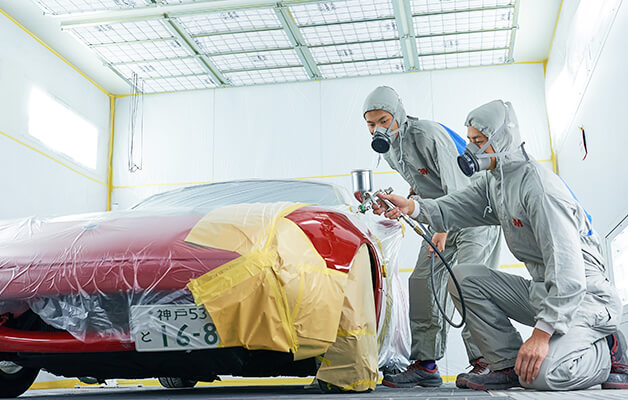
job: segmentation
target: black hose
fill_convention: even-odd
[[[454,328],[460,328],[464,325],[466,318],[466,307],[460,286],[449,264],[441,253],[433,243],[427,234],[421,235],[427,243],[435,252],[442,261],[451,277],[451,278],[455,285],[459,298],[461,306],[461,321],[456,325],[448,316],[438,299],[438,296],[436,292],[434,280],[434,270],[435,258],[432,254],[430,269],[430,276],[432,291],[436,305],[444,319]],[[423,225],[419,223],[424,232],[427,232]]]

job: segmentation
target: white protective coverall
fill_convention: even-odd
[[[391,148],[384,156],[390,167],[399,172],[415,192],[423,198],[435,199],[470,185],[470,180],[460,171],[456,163],[457,151],[455,143],[447,131],[437,122],[408,117],[399,97],[393,89],[383,86],[375,89],[365,100],[363,113],[373,110],[384,110],[392,114],[400,127],[399,135],[392,141]],[[423,241],[414,271],[409,279],[410,315],[410,324],[412,335],[411,360],[439,360],[444,356],[448,327],[435,304],[430,281],[430,262],[428,245]],[[494,268],[498,267],[500,251],[500,231],[498,227],[483,226],[474,228],[458,229],[447,229],[448,234],[443,255],[450,263],[481,264]],[[450,316],[453,312],[453,305],[450,296],[447,296],[447,272],[442,262],[436,257],[434,281],[440,302]],[[470,340],[470,334],[465,327],[462,334],[469,360],[474,360],[482,356],[479,350]],[[486,179],[483,175],[478,179]]]
[[[508,318],[553,334],[549,343],[549,352],[536,379],[529,385],[521,381],[522,386],[543,390],[562,390],[583,389],[606,381],[611,367],[609,349],[605,337],[618,329],[622,307],[620,297],[607,278],[598,235],[593,231],[589,218],[560,177],[528,157],[520,142],[518,123],[511,104],[496,100],[473,110],[467,117],[466,125],[474,127],[490,138],[497,132],[491,143],[498,156],[497,167],[489,172],[488,180],[479,180],[462,190],[437,199],[415,199],[420,207],[418,218],[440,231],[487,225],[501,225],[509,250],[526,265],[532,280],[487,268],[482,265],[457,265],[455,274],[461,286],[467,310],[467,328],[493,371],[514,366],[522,340]],[[450,280],[449,289],[458,308],[460,303],[454,286]],[[486,207],[491,207],[493,212],[484,216]]]

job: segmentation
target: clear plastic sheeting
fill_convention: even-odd
[[[0,223],[0,315],[12,314],[12,321],[32,311],[48,326],[68,332],[81,341],[94,343],[104,339],[135,343],[138,351],[190,350],[220,346],[240,346],[293,352],[296,359],[322,355],[342,336],[347,348],[365,349],[364,379],[371,382],[374,363],[365,361],[379,353],[379,366],[403,368],[407,363],[409,344],[406,289],[399,277],[396,259],[401,239],[401,225],[370,214],[354,214],[355,201],[343,189],[333,185],[306,181],[248,180],[194,186],[153,195],[129,210],[44,219],[28,218]],[[229,296],[241,297],[242,305],[255,299],[249,312],[263,303],[278,309],[277,324],[255,324],[256,319],[234,318],[233,310],[218,303],[205,308],[207,316],[196,305],[188,284],[206,276],[217,275],[234,265],[238,267],[231,280],[208,281],[210,289],[204,295],[230,302]],[[360,252],[360,277],[350,278],[372,282],[375,289],[357,292],[347,289],[347,277]],[[264,280],[246,279],[256,268],[264,272]],[[336,354],[331,358],[341,363],[356,356],[353,351],[344,356]],[[349,387],[357,378],[350,371],[341,387]],[[259,243],[266,252],[262,258],[255,254],[253,243]],[[366,248],[371,250],[374,261],[364,264]],[[251,286],[246,290],[233,289],[236,281]],[[371,310],[380,316],[376,326],[371,319]],[[237,332],[257,332],[257,336],[244,337]],[[255,328],[237,331],[247,325]],[[255,210],[276,210],[261,213]]]

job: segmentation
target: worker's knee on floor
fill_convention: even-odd
[[[560,365],[547,357],[542,364],[538,374],[531,384],[528,384],[520,380],[522,387],[529,389],[548,391],[552,391],[567,390],[572,387],[577,378],[574,372],[573,363],[562,362]]]
[[[488,269],[486,266],[479,264],[458,264],[452,269],[453,275],[456,279],[462,290],[472,282],[469,278],[476,276],[480,276],[485,274]],[[448,280],[448,290],[451,295],[457,298],[457,289],[451,275]]]

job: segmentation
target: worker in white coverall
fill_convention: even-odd
[[[470,180],[456,166],[457,149],[453,138],[460,140],[464,149],[464,140],[438,123],[407,116],[399,96],[392,88],[383,86],[375,89],[365,100],[363,114],[373,138],[372,148],[382,154],[390,166],[401,174],[414,192],[424,198],[435,199],[470,185]],[[411,358],[414,362],[405,371],[395,374],[385,373],[383,384],[392,387],[439,386],[443,383],[435,361],[441,359],[445,352],[448,326],[438,310],[433,297],[430,278],[431,248],[423,242],[413,273],[409,280],[410,310],[410,323],[412,335]],[[497,268],[499,260],[500,229],[495,225],[461,229],[441,229],[433,234],[433,240],[446,259],[460,263],[488,265],[492,268]],[[447,290],[447,277],[446,270],[441,260],[435,256],[435,283],[440,303],[451,316],[454,308]],[[471,341],[469,332],[465,329],[463,336],[470,362],[474,367],[471,374],[489,373],[480,351]],[[464,375],[457,382],[458,386],[465,387]],[[487,179],[478,175],[478,179]]]
[[[590,218],[560,177],[529,158],[520,140],[518,124],[511,104],[496,100],[473,110],[467,117],[469,143],[465,156],[459,157],[459,166],[468,175],[483,169],[489,169],[488,181],[480,180],[461,190],[436,199],[416,197],[409,199],[396,195],[384,196],[398,207],[385,213],[388,218],[397,218],[401,211],[441,231],[488,225],[501,225],[507,243],[512,253],[526,265],[532,279],[492,270],[480,264],[458,265],[454,270],[467,308],[467,324],[473,340],[487,361],[492,373],[470,376],[466,385],[476,390],[499,389],[520,386],[542,390],[567,390],[584,389],[600,383],[603,388],[628,388],[628,373],[625,338],[618,330],[622,308],[620,297],[606,276],[606,268],[600,252],[599,236],[592,230]],[[531,337],[524,343],[509,319],[534,327]],[[460,299],[450,279],[449,289],[459,310]],[[374,210],[379,214],[386,211],[381,205]]]

